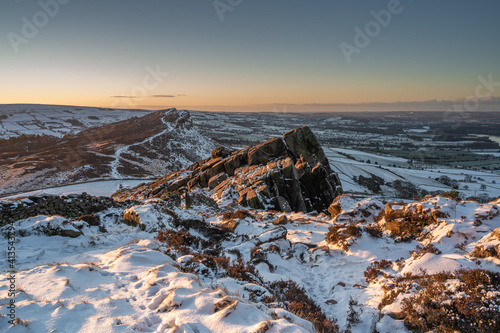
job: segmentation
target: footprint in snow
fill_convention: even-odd
[[[148,307],[149,309],[154,311],[155,310],[159,307],[162,302],[166,299],[168,295],[162,293],[162,294],[159,295],[152,300]]]

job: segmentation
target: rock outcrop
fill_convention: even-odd
[[[342,192],[341,184],[337,174],[333,172],[323,150],[311,130],[305,126],[284,134],[282,138],[276,137],[253,147],[248,147],[234,152],[222,147],[213,150],[210,158],[198,162],[186,169],[168,175],[152,183],[141,185],[133,189],[120,191],[112,196],[118,200],[168,197],[170,192],[188,192],[198,188],[213,190],[215,199],[224,200],[233,200],[240,205],[258,209],[272,209],[285,212],[296,211],[325,211],[338,194]]]

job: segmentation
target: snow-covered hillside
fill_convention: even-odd
[[[59,137],[69,134],[74,134],[90,127],[101,126],[104,124],[125,120],[136,116],[140,117],[150,112],[146,110],[133,110],[111,109],[88,107],[53,105],[29,104],[0,104],[0,139],[5,139],[22,135],[49,135]]]
[[[216,146],[213,141],[200,133],[191,123],[189,112],[173,109],[149,112],[142,117],[102,125],[60,138],[47,136],[39,137],[20,137],[2,141],[0,148],[0,172],[2,179],[0,186],[0,195],[6,195],[75,183],[97,180],[114,179],[150,179],[187,166],[209,155],[211,150]]]
[[[481,324],[484,332],[498,330],[500,285],[492,280],[490,285],[464,287],[465,278],[462,269],[479,269],[500,273],[500,234],[500,206],[496,203],[457,202],[443,197],[430,197],[420,202],[392,207],[392,216],[378,199],[368,198],[361,200],[343,195],[335,201],[334,218],[322,214],[315,216],[302,213],[282,213],[226,207],[214,208],[208,198],[192,201],[190,208],[156,199],[137,204],[125,209],[125,213],[137,215],[138,225],[123,224],[124,208],[113,208],[97,213],[99,224],[56,217],[40,216],[17,221],[13,224],[16,240],[16,314],[20,325],[10,326],[4,316],[1,330],[8,332],[49,332],[53,331],[112,332],[118,331],[219,332],[315,332],[311,320],[319,327],[319,319],[301,311],[288,299],[279,297],[289,288],[295,287],[315,303],[326,317],[337,322],[331,328],[349,329],[353,332],[407,332],[404,322],[413,323],[401,310],[405,306],[404,299],[418,296],[425,288],[424,277],[443,272],[443,284],[450,290],[461,290],[460,299],[471,301],[471,312],[486,305],[489,317]],[[426,216],[438,216],[401,243],[401,237],[386,230],[395,215],[408,216],[413,212]],[[1,299],[7,300],[9,285],[8,263],[5,259],[0,266],[3,273],[0,290]],[[82,233],[76,238],[47,235],[69,227]],[[472,288],[484,290],[482,301],[473,300]],[[7,238],[1,238],[2,249],[7,249]],[[283,290],[277,281],[290,281]],[[198,199],[211,194],[200,191]],[[9,227],[2,227],[1,232],[5,236]],[[414,284],[404,285],[410,279]]]

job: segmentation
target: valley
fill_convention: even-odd
[[[280,133],[305,125],[313,129],[325,151],[342,180],[346,193],[375,195],[386,199],[401,198],[404,188],[399,191],[392,186],[394,181],[404,182],[414,194],[404,199],[411,199],[415,195],[435,194],[455,189],[465,198],[478,198],[484,202],[500,196],[500,187],[496,184],[500,166],[500,145],[487,137],[499,135],[500,118],[496,112],[457,113],[429,112],[314,113],[310,114],[278,112],[260,113],[222,113],[189,111],[190,128],[166,128],[150,110],[128,110],[119,117],[129,119],[112,125],[120,113],[116,110],[87,109],[74,107],[69,114],[65,107],[37,106],[4,106],[0,108],[10,118],[1,121],[4,127],[21,128],[26,135],[44,135],[36,139],[22,136],[13,130],[8,133],[17,133],[9,140],[0,142],[0,153],[3,158],[0,167],[4,175],[0,190],[0,195],[6,196],[29,191],[90,181],[139,178],[147,181],[171,171],[185,167],[204,156],[217,145],[238,149],[263,141]],[[33,119],[37,113],[47,113],[47,109],[51,110],[51,121],[61,128],[75,132],[61,137],[58,131],[36,126],[42,122]],[[100,123],[94,122],[81,123],[81,127],[70,130],[68,122],[99,117]],[[367,181],[352,178],[359,175],[372,179],[372,175],[383,179],[374,178],[369,189]],[[37,144],[52,147],[45,151],[38,151]],[[140,117],[142,125],[134,124],[134,117]],[[26,154],[16,153],[22,146]],[[32,132],[26,131],[30,126],[37,129]],[[183,147],[178,141],[186,142]],[[10,138],[4,133],[2,138]],[[108,120],[110,125],[103,125]]]

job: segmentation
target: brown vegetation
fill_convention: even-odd
[[[333,332],[339,332],[336,320],[327,318],[322,312],[320,308],[306,293],[304,289],[292,280],[286,281],[279,281],[271,283],[269,287],[275,297],[264,299],[268,302],[277,302],[287,310],[304,319],[311,321],[318,332],[332,333]]]
[[[442,273],[431,275],[407,275],[396,279],[391,283],[383,287],[385,295],[382,301],[379,305],[379,309],[383,309],[387,305],[392,304],[399,294],[415,290],[415,294],[404,299],[402,311],[394,316],[404,320],[405,325],[414,332],[427,332],[431,331],[442,332],[498,332],[500,328],[500,313],[497,302],[500,289],[500,273],[479,269],[472,270],[465,269],[450,273]]]
[[[329,230],[326,235],[325,240],[329,243],[340,246],[343,251],[347,251],[352,243],[353,238],[357,238],[361,237],[361,228],[355,225],[355,224],[351,222],[347,225],[336,224],[330,227],[329,226]]]
[[[410,255],[416,259],[420,258],[427,253],[432,253],[437,255],[442,254],[442,252],[432,244],[428,244],[430,245],[423,246],[423,247],[419,245],[416,246],[415,250],[410,251]]]
[[[169,246],[168,255],[175,255],[172,250],[182,255],[193,255],[180,269],[186,272],[195,272],[203,274],[214,274],[221,277],[227,276],[238,280],[256,284],[264,287],[270,291],[273,296],[271,297],[267,296],[262,299],[266,303],[276,303],[298,316],[307,320],[311,321],[318,332],[340,332],[335,319],[328,319],[317,304],[307,295],[304,289],[292,281],[281,281],[272,283],[270,286],[264,284],[262,280],[255,268],[250,262],[246,263],[240,258],[234,261],[227,257],[218,254],[214,254],[214,241],[207,241],[192,235],[185,231],[163,230],[158,233],[157,240]],[[254,256],[262,250],[256,247],[252,252]],[[225,302],[221,305],[219,310],[230,303]],[[198,264],[202,264],[204,269],[200,270]]]
[[[385,260],[376,261],[372,262],[364,272],[364,276],[367,282],[370,283],[370,282],[375,280],[378,276],[382,274],[381,270],[391,268],[393,264],[392,261],[384,259]]]
[[[190,254],[192,252],[192,248],[199,250],[209,246],[209,242],[204,240],[185,231],[176,231],[167,229],[159,231],[156,239],[160,242],[164,243],[174,250],[184,255]]]
[[[238,210],[235,212],[226,212],[222,215],[224,219],[224,220],[239,219],[243,219],[248,217],[250,218],[254,218],[252,214],[247,211],[243,210]]]

